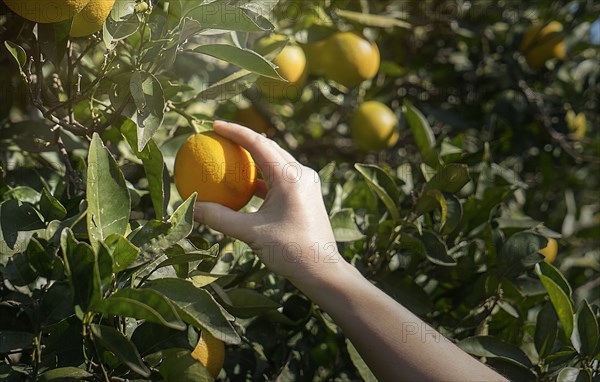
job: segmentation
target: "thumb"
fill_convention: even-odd
[[[251,231],[253,225],[251,221],[251,214],[238,212],[217,203],[205,202],[197,202],[195,205],[194,216],[197,221],[207,225],[213,229],[243,241],[248,242],[252,242]]]

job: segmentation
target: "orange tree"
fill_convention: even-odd
[[[341,254],[369,279],[470,353],[517,380],[599,381],[600,234],[598,100],[598,35],[591,33],[600,8],[591,1],[517,3],[432,1],[274,1],[177,0],[152,2],[124,0],[116,2],[100,31],[81,37],[70,32],[74,14],[63,19],[32,16],[43,1],[0,2],[0,141],[0,379],[5,380],[212,380],[219,368],[205,360],[225,361],[218,377],[230,380],[287,380],[374,379],[365,364],[335,323],[285,280],[267,271],[245,244],[193,223],[193,195],[182,201],[172,182],[173,162],[178,149],[191,133],[209,130],[212,119],[232,119],[250,107],[258,125],[303,162],[321,172],[323,193]],[[380,102],[396,116],[378,152],[353,140],[355,112],[368,101]],[[286,85],[273,61],[288,44],[303,48],[308,78]],[[225,355],[199,355],[201,333],[226,344]],[[276,97],[252,84],[270,79],[292,97]],[[245,210],[259,209],[260,200],[252,199]]]

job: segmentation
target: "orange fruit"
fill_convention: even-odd
[[[100,30],[113,7],[115,0],[90,0],[83,10],[75,15],[73,19],[70,32],[70,36],[75,37],[81,37],[90,35]]]
[[[558,251],[558,244],[556,240],[552,238],[548,238],[548,241],[546,247],[545,247],[538,252],[543,255],[545,257],[545,261],[549,263],[552,263],[555,259],[557,255]]]
[[[191,355],[192,357],[202,363],[214,378],[216,379],[224,363],[224,343],[207,332],[204,329],[201,333],[199,340]]]
[[[308,75],[306,57],[303,50],[299,46],[293,45],[288,45],[274,58],[273,63],[278,66],[277,71],[281,77],[288,81],[287,82],[266,77],[259,77],[256,83],[264,96],[268,97],[269,101],[285,98],[293,101],[298,100],[300,96]]]
[[[339,32],[334,34],[321,43],[318,43],[314,48],[316,52],[310,55],[319,58],[311,66],[322,66],[316,73],[321,73],[326,78],[337,82],[345,86],[350,87],[356,85],[365,80],[371,79],[377,74],[380,64],[380,53],[376,44],[367,40],[356,34],[351,32]]]
[[[533,69],[538,69],[544,66],[547,60],[554,58],[564,59],[566,49],[564,41],[563,26],[559,21],[552,21],[545,25],[538,23],[534,23],[526,32],[519,47],[519,51],[524,55],[527,62]]]
[[[310,72],[315,75],[323,75],[327,66],[329,58],[326,49],[326,45],[327,39],[323,39],[312,43],[301,45],[305,53],[307,60],[308,67]]]
[[[174,180],[178,191],[183,199],[187,199],[194,192],[198,192],[197,201],[212,202],[218,203],[234,210],[239,210],[250,200],[254,193],[257,179],[257,171],[255,163],[250,154],[239,145],[213,131],[210,131],[190,136],[179,150],[176,156],[174,170]]]
[[[382,150],[393,146],[397,141],[399,137],[398,126],[398,119],[392,110],[385,105],[377,101],[369,101],[361,104],[351,120],[351,136],[354,142],[363,150]]]
[[[58,22],[69,19],[82,10],[90,0],[4,0],[5,4],[14,12],[20,16],[28,20],[40,23],[51,23]]]

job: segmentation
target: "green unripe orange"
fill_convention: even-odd
[[[399,137],[398,126],[398,120],[395,114],[390,108],[378,101],[369,101],[360,105],[353,117],[351,123],[351,136],[353,140],[361,149],[366,151],[373,150],[382,150],[394,146]]]
[[[315,70],[326,78],[337,82],[348,87],[354,86],[366,80],[371,79],[377,74],[380,64],[380,53],[376,44],[365,39],[352,32],[338,32],[329,37],[322,43],[315,46],[318,59],[314,65],[323,67]]]

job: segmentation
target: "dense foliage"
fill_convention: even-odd
[[[190,356],[201,329],[228,343],[221,377],[228,380],[373,380],[373,376],[335,323],[284,279],[267,271],[247,245],[193,222],[193,199],[180,200],[171,178],[175,152],[190,133],[209,129],[212,119],[235,119],[237,110],[251,104],[266,119],[272,137],[307,165],[320,171],[324,195],[341,253],[369,279],[463,348],[516,380],[600,381],[600,205],[599,4],[584,0],[566,2],[424,1],[173,0],[153,2],[122,0],[117,2],[101,31],[87,38],[69,38],[70,21],[41,25],[18,17],[0,1],[0,154],[0,380],[212,380],[210,373]],[[308,45],[340,30],[353,30],[378,44],[382,62],[376,77],[350,88],[312,73],[296,100],[270,99],[252,86],[259,76],[280,78],[271,61],[286,44]],[[362,152],[349,136],[350,119],[360,103],[374,99],[388,105],[400,120],[400,137],[392,148],[375,152]],[[541,68],[530,68],[518,45],[533,22],[559,21],[564,27],[565,59],[548,59]],[[552,264],[538,253],[552,237],[558,240],[560,252]],[[276,33],[271,50],[255,49],[256,39]],[[261,200],[253,199],[246,210],[258,209]]]

